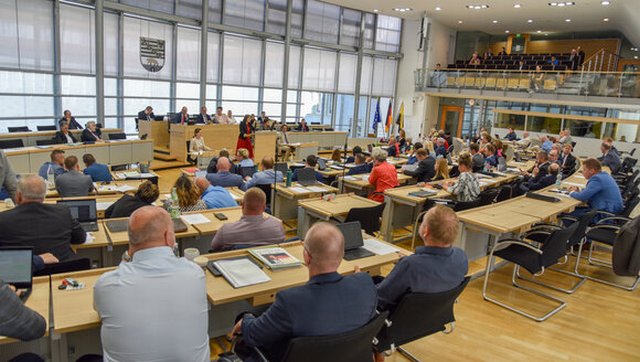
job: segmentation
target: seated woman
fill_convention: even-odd
[[[201,155],[202,155],[204,151],[209,151],[212,149],[206,145],[204,139],[202,136],[202,129],[197,127],[194,131],[194,136],[190,141],[189,150],[189,154],[194,161]]]
[[[437,160],[436,158],[435,169],[435,175],[432,181],[438,181],[449,178],[449,169],[446,158],[438,158]]]
[[[200,197],[200,192],[199,190],[189,176],[185,175],[181,175],[176,181],[174,185],[178,200],[178,204],[181,213],[183,212],[203,210],[207,209],[207,205]]]
[[[342,154],[340,149],[334,149],[332,153],[331,160],[338,163],[342,163]]]
[[[460,174],[456,182],[447,182],[446,184],[448,192],[456,196],[456,201],[471,201],[476,199],[480,193],[480,187],[478,179],[472,172],[472,160],[470,154],[465,152],[460,154],[458,160],[458,166]]]
[[[238,156],[238,160],[240,167],[240,168],[249,167],[255,167],[255,165],[254,161],[250,158],[248,149],[240,148],[237,152]]]
[[[143,182],[139,185],[138,189],[134,195],[125,194],[105,210],[105,218],[113,218],[128,217],[136,210],[141,207],[153,205],[153,203],[159,198],[159,191],[157,185],[148,180]]]

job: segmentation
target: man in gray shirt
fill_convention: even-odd
[[[75,156],[69,156],[65,158],[64,164],[66,171],[65,173],[55,178],[55,185],[60,197],[78,197],[87,196],[90,192],[94,190],[93,184],[91,176],[82,174],[78,164],[78,158]]]
[[[4,188],[7,192],[10,198],[15,201],[15,194],[17,185],[17,181],[16,176],[4,152],[0,149],[0,188]]]
[[[477,143],[473,143],[469,145],[470,151],[471,156],[472,154],[472,168],[473,172],[481,171],[483,169],[484,165],[484,156],[479,151],[479,146]]]
[[[251,188],[244,194],[242,209],[243,215],[239,221],[225,224],[220,228],[214,237],[212,243],[212,249],[215,251],[240,247],[248,247],[252,246],[273,244],[283,242],[285,237],[283,225],[281,221],[271,216],[264,215],[266,204],[266,195],[260,188]]]

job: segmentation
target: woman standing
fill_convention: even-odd
[[[249,154],[249,158],[253,159],[254,155],[253,152],[253,148],[251,140],[251,135],[255,132],[255,128],[253,124],[253,120],[250,115],[246,114],[239,125],[239,135],[237,143],[236,150],[243,148],[248,150]]]

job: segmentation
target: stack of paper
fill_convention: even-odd
[[[185,214],[181,215],[182,220],[187,223],[192,225],[197,224],[202,224],[209,223],[212,221],[205,216],[202,214],[198,213],[196,214]]]
[[[390,245],[374,239],[368,239],[364,240],[364,244],[363,248],[377,255],[382,255],[391,254],[400,251],[400,250]]]
[[[316,186],[308,186],[307,189],[308,190],[312,192],[321,193],[325,192],[326,190],[324,188]]]
[[[289,187],[290,190],[296,193],[307,193],[310,191],[302,187]]]

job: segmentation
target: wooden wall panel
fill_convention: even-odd
[[[570,53],[572,48],[579,46],[585,51],[587,59],[597,51],[603,48],[612,53],[617,53],[619,45],[620,39],[569,39],[567,40],[538,40],[527,42],[527,53],[533,54],[540,53]],[[489,45],[492,53],[497,54],[501,49],[501,47],[506,46],[506,42],[496,42]]]

